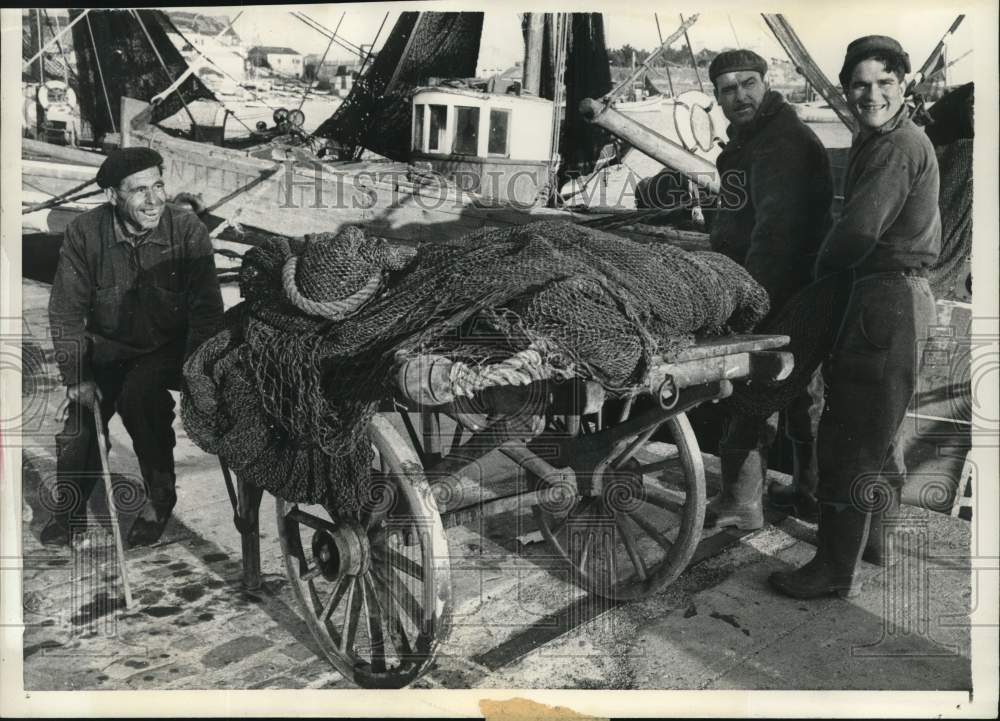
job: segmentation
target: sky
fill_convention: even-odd
[[[282,45],[304,53],[322,54],[328,42],[323,36],[292,16],[291,11],[302,12],[332,30],[344,16],[338,34],[355,44],[371,43],[386,13],[390,13],[377,45],[383,43],[400,11],[408,9],[486,9],[479,67],[510,66],[523,56],[518,9],[566,10],[539,0],[538,7],[523,7],[515,3],[467,2],[445,6],[416,3],[388,3],[194,7],[187,10],[231,17],[243,12],[234,27],[246,44]],[[958,12],[915,2],[908,3],[905,13],[892,6],[841,0],[835,3],[800,5],[784,14],[826,76],[835,82],[847,43],[857,37],[869,34],[886,34],[898,39],[910,55],[916,71],[955,18]],[[584,9],[604,12],[607,45],[612,48],[627,44],[650,51],[659,45],[654,11],[659,13],[660,28],[666,37],[680,25],[678,10],[702,11],[689,33],[695,52],[703,48],[748,47],[768,57],[786,57],[758,13],[747,12],[745,2],[728,9],[704,2],[683,7],[644,3],[640,2],[592,4]],[[968,16],[949,42],[948,59],[955,59],[972,48],[974,17]],[[949,71],[951,84],[972,80],[976,53],[959,61]],[[334,44],[327,59],[346,59],[350,54]],[[683,47],[683,38],[673,45]]]

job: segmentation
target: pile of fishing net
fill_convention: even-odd
[[[367,489],[373,455],[365,430],[380,402],[394,395],[394,370],[400,359],[434,353],[474,367],[501,362],[529,348],[537,352],[550,375],[597,380],[614,394],[642,384],[656,356],[667,361],[694,342],[694,335],[750,331],[768,312],[767,294],[735,261],[714,252],[687,252],[666,244],[646,245],[567,222],[543,222],[509,228],[485,229],[455,241],[422,246],[413,257],[404,257],[382,240],[351,226],[338,233],[309,236],[301,253],[285,239],[270,240],[246,253],[239,280],[245,301],[227,313],[225,330],[201,346],[184,367],[188,387],[180,411],[190,437],[203,449],[224,459],[241,477],[287,500],[356,509]]]

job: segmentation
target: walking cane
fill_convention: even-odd
[[[112,527],[124,590],[126,608],[131,609],[134,605],[127,573],[127,564],[120,531],[113,493],[111,474],[109,468],[108,453],[104,440],[104,427],[99,406],[96,400],[93,405],[93,411],[105,487]]]

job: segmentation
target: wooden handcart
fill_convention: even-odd
[[[789,343],[786,336],[744,335],[701,340],[669,363],[657,362],[645,385],[624,398],[609,399],[600,384],[572,379],[490,388],[470,399],[452,397],[447,384],[449,360],[422,357],[399,368],[399,391],[371,421],[368,432],[375,454],[372,483],[361,511],[350,514],[276,499],[278,529],[288,580],[309,628],[333,667],[361,687],[396,688],[411,684],[427,669],[449,631],[452,604],[449,554],[445,531],[450,520],[466,523],[498,501],[530,493],[536,525],[552,551],[582,588],[612,600],[640,599],[663,590],[685,569],[701,539],[706,500],[702,455],[685,411],[732,394],[733,382],[767,382],[786,378],[792,368],[792,354],[776,350]],[[239,482],[236,490],[224,466],[242,540],[245,582],[252,588],[260,584],[258,514],[262,490]]]

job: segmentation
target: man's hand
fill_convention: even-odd
[[[101,400],[102,397],[99,389],[94,381],[83,381],[76,385],[67,387],[67,402],[73,402],[81,404],[88,407],[93,407],[96,400]]]

